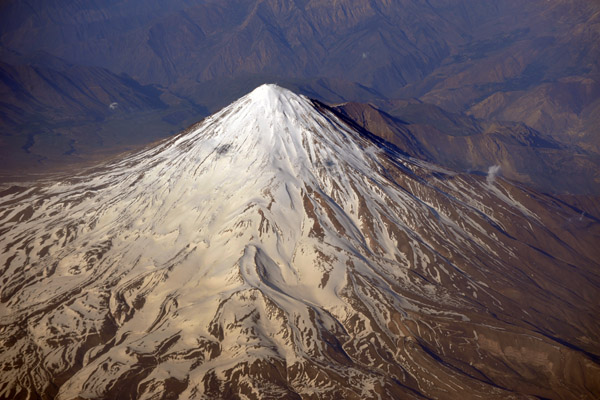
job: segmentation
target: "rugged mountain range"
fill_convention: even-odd
[[[20,168],[33,163],[46,165],[60,156],[67,159],[85,158],[95,148],[122,150],[124,146],[150,142],[161,135],[180,131],[197,119],[221,108],[262,82],[274,82],[328,103],[380,101],[384,111],[396,117],[394,100],[415,98],[449,112],[493,122],[518,122],[569,147],[570,154],[587,156],[586,150],[599,154],[599,113],[600,6],[595,0],[533,0],[524,5],[522,1],[441,0],[429,1],[342,0],[333,2],[320,0],[168,1],[117,0],[105,2],[78,2],[59,0],[7,1],[0,3],[0,44],[5,78],[0,82],[3,120],[14,117],[16,107],[22,110],[16,124],[3,121],[0,160],[23,158]],[[526,164],[528,159],[538,157],[525,145],[517,163]],[[109,113],[109,106],[115,102],[122,105],[119,115]],[[70,67],[56,70],[56,59]],[[90,87],[103,87],[89,98]],[[525,131],[505,132],[508,139]],[[82,107],[72,105],[73,100],[84,99]],[[5,168],[17,166],[6,161]]]
[[[353,124],[333,108],[273,85],[264,85],[174,138],[147,149],[72,177],[60,176],[38,182],[4,187],[0,199],[0,395],[4,398],[260,398],[320,399],[457,398],[592,398],[600,396],[600,349],[598,313],[600,220],[553,198],[493,176],[462,175],[406,155],[392,144]]]
[[[506,178],[524,183],[540,191],[552,193],[600,194],[600,155],[594,152],[574,148],[539,132],[523,124],[492,122],[445,111],[437,107],[416,101],[394,101],[393,105],[395,117],[370,104],[346,103],[334,107],[356,124],[394,144],[409,155],[460,171],[485,173],[490,168],[500,168],[501,174]]]

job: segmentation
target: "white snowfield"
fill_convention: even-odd
[[[393,147],[360,132],[322,105],[274,85],[263,85],[179,136],[147,150],[74,178],[32,185],[0,196],[0,398],[42,392],[60,399],[91,398],[163,398],[166,392],[180,398],[329,398],[337,394],[351,398],[389,398],[406,386],[415,394],[435,385],[450,397],[463,389],[506,398],[505,390],[477,382],[441,366],[423,379],[422,350],[410,344],[423,335],[435,343],[444,333],[439,326],[426,327],[426,319],[466,324],[454,347],[478,347],[475,327],[492,331],[506,328],[491,317],[486,328],[472,317],[479,310],[502,312],[508,300],[491,285],[511,283],[505,271],[518,259],[519,248],[505,231],[504,221],[518,219],[539,227],[539,217],[511,194],[502,179],[490,186],[484,178],[458,175],[400,155]]]

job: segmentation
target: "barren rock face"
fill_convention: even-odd
[[[497,179],[461,174],[400,154],[394,146],[364,130],[359,130],[326,106],[273,85],[264,85],[173,139],[77,176],[5,188],[0,197],[0,338],[4,350],[0,356],[0,396],[7,398],[279,398],[482,398],[574,398],[599,396],[598,249],[600,222],[554,198]]]

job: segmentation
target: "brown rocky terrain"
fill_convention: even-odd
[[[510,14],[500,14],[491,23],[478,26],[479,37],[463,46],[448,58],[431,74],[422,81],[402,89],[403,97],[409,94],[450,111],[463,112],[485,119],[522,122],[565,143],[575,143],[598,152],[598,139],[600,135],[597,120],[600,74],[598,61],[600,54],[600,6],[597,2],[556,0],[543,3],[528,2],[519,6],[520,10]]]
[[[491,166],[499,166],[501,175],[509,179],[525,183],[542,191],[578,194],[600,194],[600,156],[596,153],[562,143],[523,124],[505,123],[470,118],[464,115],[446,112],[437,107],[416,101],[382,102],[383,107],[389,109],[393,116],[372,105],[356,103],[345,103],[335,108],[362,127],[391,142],[413,157],[433,161],[453,169],[486,174]]]
[[[600,82],[589,78],[575,76],[561,79],[552,83],[543,83],[529,90],[522,90],[503,92],[497,92],[470,107],[467,113],[478,118],[506,121],[520,121],[541,132],[545,132],[565,143],[574,143],[598,153],[600,146],[600,135],[598,130],[600,110]]]

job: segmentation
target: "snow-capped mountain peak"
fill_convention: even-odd
[[[185,398],[277,397],[392,398],[418,395],[452,397],[466,391],[484,396],[505,396],[508,392],[497,385],[483,382],[470,363],[497,356],[497,331],[511,331],[513,340],[544,340],[547,318],[533,317],[536,308],[560,309],[561,301],[549,304],[546,292],[528,274],[538,273],[538,256],[556,266],[566,259],[572,265],[594,265],[583,243],[576,254],[539,222],[560,219],[523,191],[501,180],[489,185],[484,177],[462,176],[400,155],[390,146],[354,128],[326,106],[274,85],[263,85],[184,133],[157,146],[75,178],[9,189],[0,200],[0,265],[2,269],[0,288],[0,338],[6,349],[0,358],[0,398],[39,393],[61,399],[112,397],[151,398],[169,393]],[[518,317],[533,318],[538,333],[516,326]],[[592,280],[572,274],[584,296]],[[521,261],[524,246],[547,249]],[[443,358],[452,353],[460,361],[435,362],[432,352]],[[525,274],[515,279],[509,275],[515,262]],[[440,341],[451,333],[457,340]],[[560,251],[554,262],[545,258]],[[583,329],[594,332],[594,323]]]
[[[298,95],[287,89],[281,87],[275,84],[264,84],[259,86],[247,95],[245,97],[249,99],[253,104],[253,106],[262,106],[266,109],[274,112],[281,111],[295,112],[296,110],[293,103],[290,108],[290,102],[294,101],[296,104],[301,101],[301,96]]]

